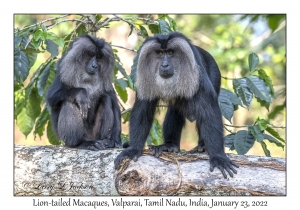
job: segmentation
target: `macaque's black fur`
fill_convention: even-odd
[[[144,62],[141,58],[146,60],[147,65],[140,64],[140,70],[138,65],[137,74],[141,74],[137,78],[137,97],[130,116],[130,140],[129,147],[123,150],[115,160],[115,168],[118,169],[123,160],[128,158],[136,160],[141,154],[152,124],[156,107],[160,99],[167,102],[169,106],[163,125],[163,132],[164,144],[157,146],[150,146],[153,155],[158,156],[164,151],[177,152],[180,150],[180,138],[182,129],[185,123],[186,118],[192,121],[196,120],[196,126],[198,133],[198,146],[190,152],[202,152],[206,150],[210,158],[211,172],[216,166],[220,169],[224,177],[227,177],[225,170],[231,177],[236,171],[233,166],[238,167],[238,165],[230,160],[224,152],[224,142],[222,117],[218,102],[218,97],[220,90],[221,77],[219,69],[213,57],[205,50],[192,44],[182,33],[175,32],[167,35],[157,35],[146,39],[142,46],[138,62]],[[183,74],[191,74],[190,78],[198,78],[193,83],[185,82],[185,87],[194,86],[193,95],[184,97],[186,96],[179,91],[186,91],[179,89],[177,97],[173,97],[174,92],[177,86],[172,90],[165,90],[164,88],[166,83],[162,83],[160,90],[151,92],[153,88],[157,85],[156,83],[144,88],[150,76],[143,77],[143,74],[149,73],[152,63],[154,68],[161,68],[157,71],[161,77],[168,78],[162,82],[169,80],[181,71],[184,71],[176,82],[181,80]],[[177,68],[177,73],[168,69],[161,73],[162,63],[165,62],[164,66],[168,66],[166,62],[175,62],[179,59],[178,65],[171,64],[171,67]],[[188,65],[193,62],[197,64],[195,70],[189,70]],[[163,54],[165,60],[159,60],[160,50]],[[181,46],[181,51],[177,55],[176,46]],[[170,46],[175,46],[175,49],[169,53]],[[151,57],[153,50],[158,52]],[[168,94],[172,95],[172,99],[168,98]],[[159,92],[162,88],[163,97]],[[164,77],[170,73],[171,77]],[[190,55],[185,55],[186,52],[190,52]],[[145,52],[141,52],[145,47]],[[168,60],[166,56],[170,56]],[[139,79],[143,81],[139,83]],[[146,54],[143,57],[142,53]]]
[[[121,116],[115,92],[112,85],[114,61],[114,56],[111,47],[102,39],[95,38],[88,35],[84,35],[77,38],[72,44],[65,55],[61,58],[57,65],[57,75],[47,94],[47,104],[50,109],[52,125],[58,137],[64,142],[66,147],[95,150],[117,147],[121,145],[120,133],[121,131]]]

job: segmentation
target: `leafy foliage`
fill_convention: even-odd
[[[257,54],[251,53],[248,58],[249,70],[246,74],[244,78],[233,79],[233,88],[235,92],[239,97],[245,106],[249,109],[253,96],[256,97],[262,107],[266,107],[268,109],[271,102],[272,97],[274,97],[274,91],[271,79],[270,78],[263,69],[256,70],[259,60]],[[284,148],[284,145],[277,140],[284,141],[279,135],[272,127],[272,122],[268,120],[258,118],[256,125],[248,126],[248,130],[240,130],[235,134],[231,134],[225,137],[225,146],[231,149],[231,151],[234,147],[238,154],[246,154],[253,145],[255,140],[260,143],[264,152],[266,156],[271,156],[270,152],[267,148],[267,146],[264,141],[266,139],[280,147]],[[232,117],[233,114],[227,110],[225,114],[221,106],[220,105],[223,116],[227,119],[228,114]],[[263,133],[267,131],[274,137],[272,137]],[[258,76],[252,75],[257,71],[259,72]],[[220,96],[222,96],[224,91],[220,91]],[[231,140],[234,138],[234,141]]]
[[[68,16],[57,16],[53,21],[57,22],[48,26],[44,25],[45,21],[20,29],[15,29],[14,38],[14,118],[21,132],[27,137],[32,131],[35,136],[43,136],[47,130],[48,142],[57,145],[62,143],[56,136],[51,124],[50,117],[45,101],[46,92],[56,77],[56,64],[61,56],[65,53],[73,39],[79,35],[88,33],[94,35],[95,31],[102,30],[109,28],[112,21],[125,21],[130,29],[129,36],[135,31],[141,40],[156,34],[167,34],[172,31],[178,31],[177,20],[166,14],[161,14],[156,17],[150,15],[146,16],[125,15],[121,17],[105,18],[101,15],[76,15],[76,24],[71,32],[63,34],[57,34],[50,30],[60,24],[59,20]],[[241,29],[232,24],[227,26],[221,24],[216,27],[215,36],[222,36],[223,42],[216,41],[215,48],[212,48],[212,54],[223,63],[230,63],[226,67],[221,65],[220,68],[227,69],[233,69],[238,65],[242,67],[242,77],[232,79],[232,88],[227,89],[221,88],[218,100],[222,115],[231,123],[235,112],[240,107],[249,109],[255,97],[260,106],[268,110],[275,94],[272,80],[265,69],[257,68],[260,64],[259,56],[255,53],[248,54],[248,64],[244,65],[246,59],[242,60],[248,46],[243,44],[248,35],[238,33]],[[265,141],[272,143],[284,149],[285,141],[274,128],[271,120],[285,108],[285,104],[275,106],[266,119],[258,118],[253,125],[249,125],[244,129],[225,136],[225,147],[235,150],[239,154],[246,154],[257,140],[266,156],[271,156]],[[126,72],[118,55],[118,50],[113,49],[115,58],[114,75],[114,86],[120,101],[126,103],[128,99],[128,89],[135,90],[136,73],[140,49],[136,52],[129,76]],[[241,19],[250,18],[250,23],[263,19],[267,22],[273,33],[285,18],[285,15],[242,15]],[[162,128],[159,122],[155,118],[146,143],[157,145],[162,144]],[[123,123],[127,123],[130,116],[130,110],[124,110],[122,115]],[[122,143],[129,141],[129,135],[121,133]],[[42,64],[37,61],[37,55],[44,55],[45,59]],[[222,62],[223,58],[235,59],[235,62]]]

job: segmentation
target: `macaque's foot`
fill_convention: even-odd
[[[233,162],[224,154],[225,155],[217,155],[213,157],[210,157],[210,171],[212,172],[214,169],[216,167],[220,169],[225,179],[226,178],[227,178],[225,171],[232,177],[233,177],[233,173],[237,174],[237,172],[235,168],[233,167],[239,167],[239,165]]]
[[[155,146],[149,145],[149,148],[152,153],[152,155],[157,156],[155,157],[159,157],[162,153],[164,151],[176,153],[180,150],[178,146],[174,144],[161,144],[163,145]]]
[[[131,159],[135,161],[137,161],[138,157],[140,157],[142,153],[143,152],[136,149],[129,147],[125,149],[116,157],[116,158],[114,162],[115,166],[116,171],[117,170],[120,169],[121,163],[122,165],[123,160],[127,159]]]
[[[189,153],[201,153],[205,152],[205,146],[202,146],[198,145],[198,146],[189,151]]]

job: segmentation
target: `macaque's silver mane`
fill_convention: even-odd
[[[60,75],[61,81],[69,87],[84,88],[88,91],[90,95],[98,95],[106,91],[112,90],[114,58],[112,50],[109,44],[105,43],[103,49],[102,47],[103,57],[97,61],[100,68],[100,70],[94,74],[88,74],[86,71],[86,66],[91,57],[88,53],[96,51],[96,47],[92,41],[85,37],[78,37],[74,42],[71,48],[65,55],[61,60],[58,65],[58,74]]]
[[[173,38],[168,42],[167,49],[171,49],[175,51],[172,59],[174,71],[174,75],[170,78],[166,79],[162,78],[159,74],[159,67],[161,60],[157,55],[156,50],[159,50],[161,45],[155,40],[147,42],[143,45],[140,53],[137,68],[137,80],[136,84],[139,98],[141,99],[152,100],[158,98],[164,101],[169,101],[175,98],[192,98],[198,89],[199,85],[200,70],[195,60],[193,52],[188,42],[181,38]]]

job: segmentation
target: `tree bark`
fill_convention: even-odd
[[[114,149],[98,151],[97,152],[85,150],[72,149],[60,146],[41,146],[35,147],[15,146],[14,189],[14,195],[20,196],[21,195],[53,195],[57,196],[68,195],[87,195],[91,196],[100,195],[207,195],[211,196],[216,195],[260,195],[264,196],[269,195],[277,195],[281,196],[286,195],[286,176],[285,159],[281,158],[273,158],[253,156],[227,155],[232,160],[240,165],[234,177],[225,179],[219,169],[215,168],[213,172],[209,172],[209,163],[207,154],[191,154],[183,153],[177,154],[169,153],[165,153],[159,158],[153,157],[146,152],[136,162],[132,161],[125,161],[120,171],[114,171],[114,160],[122,149]]]

